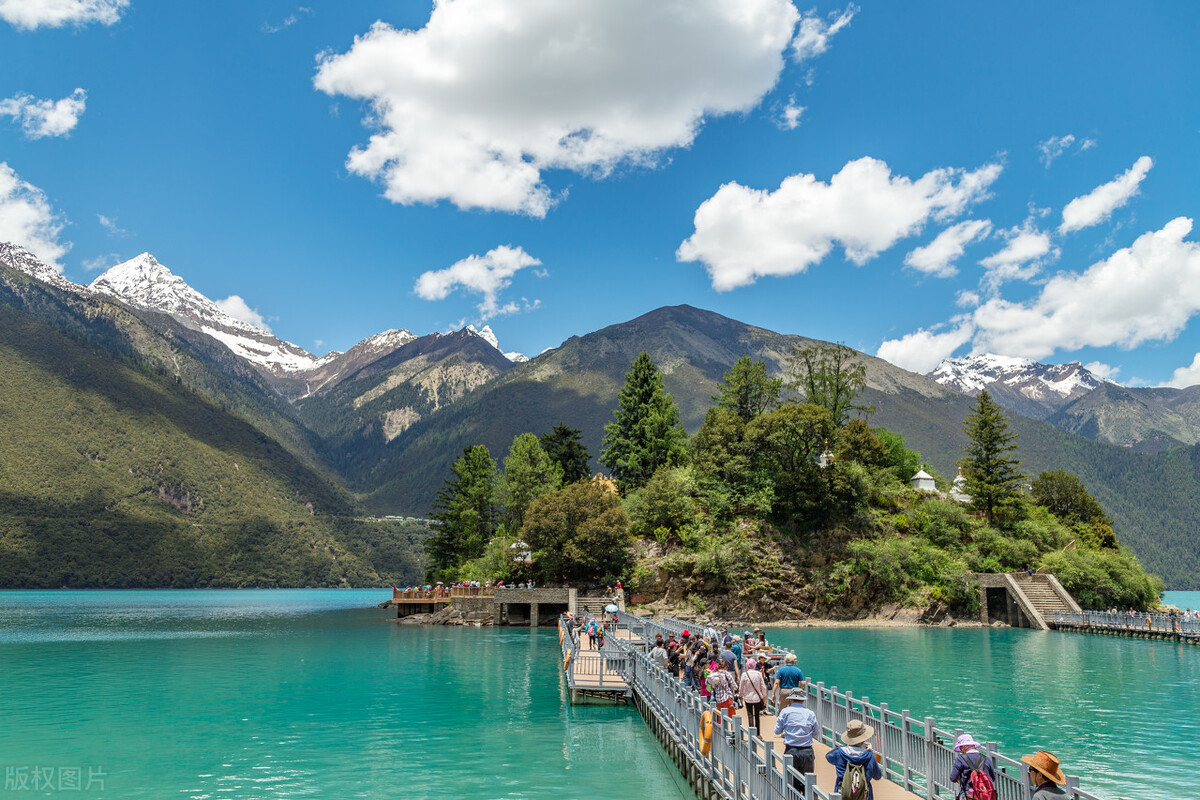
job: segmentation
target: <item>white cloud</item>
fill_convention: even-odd
[[[354,173],[382,181],[386,198],[400,204],[431,203],[445,198],[457,206],[544,216],[555,201],[541,171],[557,167],[600,177],[623,163],[653,164],[666,149],[691,145],[705,117],[749,110],[775,85],[799,14],[789,0],[695,0],[689,3],[616,0],[600,3],[565,3],[543,0],[439,0],[421,30],[399,30],[379,21],[344,54],[321,54],[314,85],[323,92],[366,100],[372,107],[366,122],[376,129],[368,145],[351,150],[346,165]]]
[[[6,162],[0,162],[0,242],[11,242],[22,246],[43,261],[61,272],[62,266],[59,261],[71,245],[60,241],[63,224],[53,210],[44,192],[31,184],[22,180]]]
[[[1070,133],[1064,136],[1053,136],[1038,144],[1038,148],[1041,153],[1040,159],[1047,170],[1055,160],[1069,149],[1076,142],[1076,137]]]
[[[790,175],[775,192],[752,189],[733,182],[724,185],[698,208],[694,217],[695,233],[681,244],[676,253],[678,261],[702,261],[710,275],[714,289],[724,291],[753,283],[759,276],[799,274],[826,257],[835,244],[842,246],[849,260],[860,266],[907,236],[917,234],[928,220],[947,220],[963,212],[967,206],[988,196],[987,189],[1003,169],[999,164],[989,164],[972,171],[946,168],[934,170],[915,180],[902,176],[893,176],[887,164],[871,157],[849,162],[825,184],[810,174]]]
[[[1080,152],[1089,150],[1097,146],[1098,144],[1097,140],[1092,138],[1087,138],[1082,140],[1080,144],[1079,148]]]
[[[269,333],[270,329],[264,318],[256,309],[252,309],[243,298],[237,295],[232,295],[224,299],[214,301],[217,306],[225,313],[232,317]]]
[[[129,0],[0,0],[0,18],[20,29],[32,30],[41,27],[59,27],[70,24],[79,26],[94,22],[109,25],[116,23],[129,4]]]
[[[1058,350],[1073,351],[1086,346],[1100,347],[1116,345],[1129,349],[1150,341],[1170,341],[1179,335],[1191,317],[1200,311],[1200,244],[1183,240],[1192,231],[1192,220],[1182,216],[1167,223],[1161,230],[1144,233],[1129,247],[1120,250],[1081,273],[1061,273],[1048,281],[1038,296],[1023,304],[992,298],[974,311],[972,319],[977,329],[973,351],[1009,354],[1041,359]]]
[[[130,232],[118,226],[116,218],[110,218],[102,214],[97,214],[97,218],[99,223],[107,232],[111,238],[122,238],[128,236]]]
[[[15,121],[20,123],[27,139],[35,139],[51,136],[66,136],[76,125],[86,106],[86,91],[77,87],[72,94],[59,100],[39,99],[28,94],[22,93],[0,101],[0,115],[10,116]]]
[[[783,108],[779,116],[778,121],[779,126],[787,130],[795,130],[801,123],[801,118],[807,107],[796,104],[794,95],[789,97],[788,101]]]
[[[414,287],[416,294],[424,300],[444,300],[456,287],[483,297],[477,308],[483,320],[496,316],[534,308],[540,305],[540,301],[525,302],[523,306],[513,301],[500,305],[499,294],[510,285],[512,276],[523,268],[541,265],[541,261],[527,254],[521,247],[500,246],[488,251],[484,256],[472,255],[442,270],[428,271],[419,276]]]
[[[828,51],[832,37],[849,24],[856,13],[861,9],[852,3],[844,11],[831,13],[826,19],[811,12],[800,20],[799,28],[792,44],[793,58],[798,62],[819,56]]]
[[[285,17],[279,25],[272,25],[268,22],[264,22],[261,27],[262,31],[269,34],[274,34],[282,31],[294,25],[301,20],[302,15],[311,15],[315,13],[311,8],[305,7],[298,7],[296,11]]]
[[[1124,205],[1137,194],[1140,184],[1154,164],[1149,156],[1141,156],[1130,169],[1110,182],[1100,185],[1086,195],[1075,198],[1067,204],[1062,213],[1063,221],[1059,228],[1059,233],[1066,233],[1092,226],[1107,220],[1116,209]]]
[[[1120,369],[1102,362],[1094,361],[1083,365],[1085,369],[1101,379],[1109,382],[1116,383]]]
[[[958,291],[956,297],[955,304],[962,308],[973,308],[979,305],[982,301],[981,296],[975,291],[963,289]]]
[[[940,333],[935,330],[921,329],[900,338],[883,342],[875,355],[905,369],[923,374],[930,372],[943,360],[952,356],[955,351],[970,341],[974,330],[968,321],[958,319],[951,322],[954,327]]]
[[[91,259],[86,259],[82,261],[82,266],[86,272],[94,272],[106,270],[111,267],[121,263],[125,260],[117,253],[110,253],[108,254],[103,254]]]
[[[1186,388],[1191,386],[1200,385],[1200,353],[1197,353],[1193,361],[1189,366],[1177,368],[1174,372],[1172,378],[1162,386],[1180,388]]]
[[[930,244],[913,249],[905,258],[905,264],[921,272],[935,276],[947,278],[956,275],[958,271],[954,262],[963,255],[966,245],[987,236],[991,229],[990,220],[966,220],[943,230]]]
[[[990,288],[994,289],[1005,281],[1017,279],[1027,280],[1037,274],[1046,262],[1056,259],[1061,251],[1053,246],[1050,236],[1033,225],[1030,219],[1022,225],[999,233],[1008,240],[1004,247],[996,253],[983,259],[978,262],[988,270],[986,281]]]

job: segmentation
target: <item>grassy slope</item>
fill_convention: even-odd
[[[369,585],[414,573],[412,565],[391,576],[380,576],[372,561],[400,566],[393,543],[350,517],[356,512],[347,495],[255,427],[201,398],[153,364],[116,353],[92,339],[68,333],[10,305],[0,303],[0,508],[0,586]]]

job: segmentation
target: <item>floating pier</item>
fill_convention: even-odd
[[[1177,641],[1195,645],[1200,643],[1200,619],[1189,619],[1163,614],[1138,613],[1133,615],[1117,612],[1080,611],[1076,612],[1060,612],[1047,614],[1045,618],[1049,626],[1055,630],[1168,641]]]

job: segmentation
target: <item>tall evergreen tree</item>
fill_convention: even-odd
[[[582,431],[560,423],[554,427],[552,432],[541,436],[539,440],[547,455],[561,467],[563,473],[562,480],[564,485],[583,480],[589,476],[590,453],[582,442]]]
[[[752,361],[749,356],[742,356],[723,377],[719,395],[712,398],[717,401],[717,407],[735,412],[746,424],[758,416],[771,410],[778,404],[783,382],[781,378],[772,378],[767,371],[766,364],[762,361]]]
[[[634,361],[618,396],[619,406],[614,412],[615,421],[605,426],[601,463],[608,467],[623,493],[644,486],[660,466],[681,464],[686,454],[686,433],[681,424],[678,410],[672,397],[665,391],[662,375],[648,354],[644,350]]]
[[[531,502],[538,497],[558,490],[562,484],[562,467],[549,457],[534,434],[524,433],[515,437],[504,463],[504,473],[499,483],[499,494],[504,506],[504,523],[509,534],[517,535],[523,524],[525,512]]]
[[[966,417],[964,429],[969,438],[965,457],[960,463],[966,482],[966,491],[973,499],[973,506],[984,511],[989,524],[993,523],[997,509],[1012,502],[1018,494],[1018,487],[1024,476],[1018,472],[1020,462],[1009,454],[1016,452],[1018,434],[1010,430],[1008,420],[1000,407],[985,390],[978,396],[976,406]]]
[[[430,573],[441,573],[481,556],[495,532],[497,517],[495,500],[496,463],[484,445],[466,447],[463,454],[452,466],[453,478],[448,478],[438,493],[434,504],[433,533],[426,543],[426,550],[430,559]]]

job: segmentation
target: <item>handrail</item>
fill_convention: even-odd
[[[827,792],[816,786],[815,775],[800,776],[785,757],[742,725],[740,717],[726,718],[716,712],[715,705],[684,686],[680,680],[651,661],[643,650],[656,633],[677,635],[690,625],[671,618],[646,618],[625,615],[615,628],[627,630],[641,641],[638,645],[614,636],[605,638],[629,653],[630,685],[666,726],[694,766],[707,775],[720,795],[731,800],[749,795],[764,800],[841,800],[838,792]],[[957,787],[948,779],[954,758],[952,742],[963,731],[938,729],[935,718],[913,716],[908,710],[892,711],[886,703],[875,704],[824,684],[809,681],[810,705],[819,722],[819,742],[835,748],[835,738],[850,719],[862,719],[875,728],[871,746],[881,757],[885,777],[911,792],[927,798],[954,797]],[[994,742],[983,745],[995,765],[997,795],[1004,800],[1029,800],[1032,793],[1027,765],[998,753]],[[714,711],[714,732],[710,757],[701,755],[698,747],[702,712]],[[1071,800],[1101,800],[1098,796],[1080,789],[1077,776],[1067,776],[1066,796]],[[793,780],[802,784],[803,790],[793,789]],[[786,648],[775,648],[786,655]]]
[[[393,601],[406,600],[433,600],[437,601],[460,597],[494,597],[494,589],[482,587],[436,587],[427,589],[423,588],[415,589],[393,589]]]
[[[1047,622],[1108,630],[1144,633],[1148,632],[1172,634],[1188,637],[1200,637],[1200,619],[1175,616],[1158,613],[1136,613],[1131,615],[1127,612],[1084,611],[1080,612],[1052,612],[1045,615]]]

